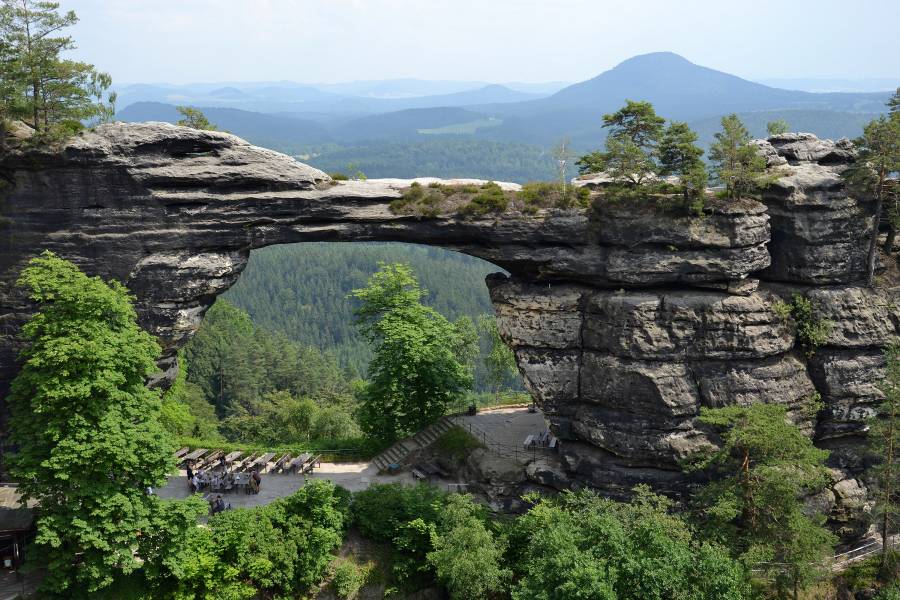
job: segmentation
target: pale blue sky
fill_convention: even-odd
[[[82,20],[72,31],[80,48],[73,55],[110,72],[118,82],[171,82],[288,80],[322,82],[409,77],[498,81],[585,80],[636,54],[664,50],[678,52],[693,62],[753,79],[780,77],[852,78],[900,77],[900,0],[469,0],[61,0],[62,8],[75,10]]]

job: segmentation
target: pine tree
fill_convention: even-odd
[[[770,137],[786,133],[789,131],[789,124],[783,119],[779,119],[767,123],[767,133]]]
[[[836,539],[824,526],[825,516],[819,513],[811,514],[803,501],[804,496],[819,493],[827,486],[829,479],[825,463],[828,452],[815,447],[810,439],[788,421],[785,407],[771,404],[754,404],[748,407],[735,406],[702,411],[700,421],[721,431],[721,446],[698,463],[701,468],[708,468],[715,478],[698,496],[701,526],[714,539],[733,549],[749,568],[761,568],[771,573],[782,598],[792,590],[795,598],[800,590],[821,575]]]
[[[897,497],[900,492],[900,345],[895,344],[885,349],[886,369],[886,376],[881,385],[885,398],[870,426],[869,438],[877,463],[872,470],[877,486],[875,510],[883,538],[882,553],[882,568],[887,570],[889,562],[889,536],[900,523],[900,502]]]
[[[679,179],[679,185],[686,206],[691,206],[696,214],[702,213],[703,199],[705,193],[707,177],[705,165],[701,159],[704,151],[695,144],[698,138],[696,133],[684,122],[672,122],[666,129],[661,139],[658,149],[661,175],[676,175]]]
[[[177,110],[184,117],[177,122],[178,125],[200,130],[216,131],[217,129],[199,109],[185,106],[177,106]]]
[[[141,566],[135,554],[138,536],[149,529],[161,502],[145,491],[162,483],[173,464],[172,445],[159,423],[160,395],[144,386],[146,378],[155,371],[159,347],[150,335],[138,327],[130,296],[122,284],[87,277],[73,265],[46,251],[24,270],[18,283],[40,307],[21,332],[28,344],[22,355],[23,365],[9,393],[11,439],[19,448],[11,458],[11,469],[24,500],[36,500],[40,507],[36,520],[37,536],[28,556],[32,564],[44,567],[48,573],[42,584],[46,593],[75,598],[108,585],[116,575],[130,573]]]
[[[862,197],[874,197],[875,205],[868,249],[866,279],[869,286],[873,287],[879,229],[883,208],[898,192],[897,187],[889,178],[890,174],[900,169],[900,112],[893,112],[875,119],[866,125],[862,136],[853,141],[857,148],[857,157],[853,164],[842,174],[851,190]],[[889,235],[886,252],[892,251],[893,235]]]
[[[641,186],[648,177],[654,175],[658,168],[655,158],[656,151],[663,131],[664,119],[656,114],[651,103],[626,100],[626,105],[614,113],[603,115],[604,128],[609,128],[605,152],[594,152],[583,157],[577,161],[580,172],[606,172],[614,181],[635,186]]]
[[[711,145],[709,157],[712,163],[712,170],[718,180],[725,185],[725,195],[733,200],[756,195],[771,179],[766,173],[766,160],[750,143],[750,134],[735,113],[722,118],[722,131],[715,134],[715,142]]]
[[[7,98],[5,111],[19,110],[27,104],[27,117],[40,139],[63,136],[80,128],[82,120],[100,116],[110,109],[103,101],[103,95],[111,83],[109,75],[100,76],[90,64],[63,59],[60,54],[76,47],[71,37],[60,35],[61,31],[75,24],[78,20],[73,10],[60,15],[58,3],[33,0],[2,0],[0,7],[0,46],[5,47],[5,53],[14,59],[7,63],[11,71],[3,74],[17,85],[15,98]]]

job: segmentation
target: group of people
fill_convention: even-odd
[[[192,493],[198,492],[208,485],[212,491],[221,490],[230,490],[235,484],[236,480],[235,473],[228,471],[226,466],[224,460],[220,463],[221,471],[194,471],[192,463],[187,465],[186,472],[189,488]],[[258,470],[253,470],[251,473],[247,482],[247,493],[259,494],[262,478]]]
[[[210,514],[216,514],[224,511],[231,508],[230,503],[226,503],[220,493],[214,499],[210,501]]]

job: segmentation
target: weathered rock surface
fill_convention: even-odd
[[[229,134],[193,130],[159,123],[105,125],[72,139],[62,150],[7,155],[0,165],[0,174],[12,184],[3,191],[0,228],[0,310],[5,315],[0,333],[0,382],[14,373],[15,337],[30,308],[12,285],[28,258],[47,248],[70,259],[90,273],[120,279],[136,294],[141,323],[160,339],[169,366],[177,348],[186,341],[217,294],[231,286],[244,268],[251,248],[300,241],[403,241],[437,245],[482,257],[527,280],[577,280],[598,286],[731,281],[769,264],[765,246],[767,227],[762,206],[752,202],[716,217],[702,231],[646,241],[632,218],[627,226],[631,234],[604,241],[598,237],[585,211],[544,211],[536,216],[502,215],[470,220],[451,216],[428,219],[393,214],[388,205],[408,182],[393,180],[334,184],[325,174],[272,151],[255,147]]]
[[[861,280],[864,276],[866,248],[865,240],[871,231],[872,209],[869,202],[850,197],[840,176],[855,156],[849,140],[820,140],[811,134],[785,134],[756,142],[771,168],[783,175],[763,192],[762,200],[771,218],[772,238],[768,246],[773,263],[760,274],[765,279],[814,284],[847,283]]]
[[[88,273],[123,281],[136,296],[140,323],[159,338],[164,349],[162,385],[173,372],[175,351],[189,339],[213,300],[237,280],[253,247],[304,241],[402,241],[442,246],[489,260],[511,273],[487,278],[502,334],[513,348],[526,383],[561,441],[561,472],[548,460],[528,470],[535,482],[561,486],[591,485],[613,495],[626,495],[639,482],[677,493],[692,483],[679,466],[682,458],[713,443],[697,418],[701,408],[766,402],[783,404],[820,446],[831,449],[836,485],[819,500],[833,507],[833,518],[849,531],[866,497],[861,448],[867,419],[881,396],[876,384],[883,374],[881,347],[897,338],[900,321],[894,292],[859,288],[871,207],[849,197],[838,174],[854,156],[851,145],[792,133],[756,143],[772,167],[785,175],[764,194],[762,203],[712,201],[703,220],[638,205],[604,204],[594,210],[542,211],[532,216],[513,213],[470,219],[449,215],[426,218],[393,214],[388,205],[408,182],[401,180],[335,183],[319,171],[226,134],[191,130],[163,124],[114,124],[80,135],[60,150],[12,154],[0,159],[0,177],[9,183],[0,190],[0,395],[15,372],[18,329],[33,309],[13,284],[28,259],[46,248],[74,261]],[[833,323],[826,342],[810,359],[798,346],[794,324],[776,314],[776,303],[796,292],[811,298],[817,317]],[[814,421],[802,408],[818,392],[825,406]]]

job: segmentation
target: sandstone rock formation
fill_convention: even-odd
[[[777,401],[823,446],[833,450],[834,486],[828,496],[835,517],[851,532],[866,496],[861,449],[866,418],[881,395],[875,385],[882,371],[881,346],[897,338],[900,317],[893,292],[860,288],[870,207],[848,196],[838,175],[854,154],[850,145],[796,133],[757,142],[781,177],[759,201],[711,202],[705,218],[694,219],[648,206],[602,205],[595,210],[544,210],[533,216],[511,213],[471,219],[448,215],[426,218],[393,214],[388,205],[407,181],[333,182],[324,173],[226,134],[157,124],[105,125],[74,138],[59,150],[10,154],[0,164],[0,300],[0,387],[14,376],[18,329],[33,309],[13,285],[27,259],[47,248],[75,262],[86,272],[123,281],[134,292],[141,323],[159,338],[164,350],[162,366],[171,373],[176,350],[186,342],[217,295],[235,282],[254,247],[305,241],[400,241],[436,245],[484,258],[510,272],[487,278],[503,335],[514,349],[525,380],[562,442],[562,470],[543,462],[528,471],[535,481],[557,485],[589,485],[619,496],[642,481],[678,493],[691,485],[679,466],[680,459],[716,440],[696,422],[700,407]],[[794,325],[777,316],[775,304],[796,292],[812,299],[820,317],[834,323],[826,345],[809,358],[798,346]],[[825,409],[813,420],[800,409],[813,394],[820,394]]]

